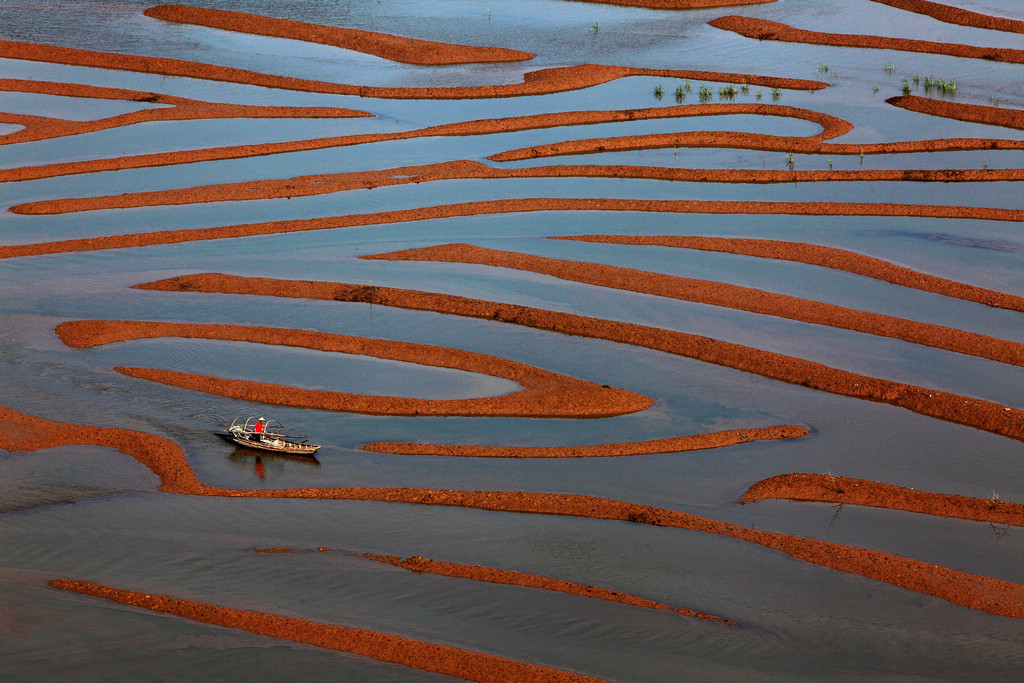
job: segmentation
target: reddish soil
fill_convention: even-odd
[[[888,316],[715,281],[686,278],[608,265],[550,258],[484,248],[466,244],[445,245],[360,257],[366,259],[467,263],[508,268],[542,274],[564,280],[729,308],[881,336],[1024,367],[1024,344],[942,326]]]
[[[781,23],[751,17],[725,16],[707,22],[713,27],[734,32],[749,38],[804,43],[834,47],[847,47],[881,49],[926,53],[1013,63],[1024,63],[1024,50],[1016,49],[977,46],[903,38],[885,37],[870,35],[840,34],[799,29]]]
[[[858,505],[913,512],[925,510],[931,515],[1019,526],[1024,526],[1024,505],[992,499],[983,499],[924,491],[866,480],[818,474],[790,473],[757,482],[740,498],[741,503],[767,499],[783,499]]]
[[[519,198],[471,202],[374,213],[191,229],[144,232],[18,245],[0,246],[0,259],[48,254],[139,247],[302,231],[334,229],[488,214],[553,211],[602,211],[719,214],[756,214],[822,216],[891,216],[1024,222],[1024,210],[981,207],[839,202],[730,201],[702,200],[658,200],[591,198]]]
[[[279,76],[228,67],[174,59],[101,52],[30,43],[0,40],[0,58],[56,63],[238,83],[287,90],[390,99],[460,99],[510,97],[548,94],[585,88],[630,76],[657,76],[669,78],[698,79],[793,89],[817,90],[829,85],[818,81],[687,70],[672,70],[596,65],[581,65],[543,69],[526,73],[521,83],[504,85],[396,88],[350,85]]]
[[[179,5],[160,5],[145,10],[144,14],[152,18],[173,22],[192,24],[245,33],[294,39],[363,52],[394,61],[424,65],[441,65],[471,63],[504,62],[532,59],[537,55],[521,51],[500,48],[457,45],[409,38],[373,32],[308,23],[237,12]]]
[[[1024,33],[1024,21],[1010,19],[983,14],[927,0],[873,0],[873,1],[907,11],[927,15],[943,22],[994,30],[1020,33]]]
[[[50,215],[84,211],[234,201],[314,196],[345,191],[458,179],[570,178],[622,178],[685,182],[730,183],[868,182],[999,182],[1024,180],[1024,168],[973,170],[952,169],[924,170],[883,169],[839,171],[790,171],[723,169],[689,169],[645,166],[595,165],[540,166],[512,169],[497,169],[475,161],[463,160],[398,168],[210,185],[168,190],[128,193],[116,195],[48,200],[19,204],[8,208],[12,213],[32,215]]]
[[[495,511],[575,516],[664,526],[724,535],[768,547],[805,561],[929,594],[956,604],[1014,618],[1024,618],[1024,585],[962,572],[879,551],[743,527],[673,510],[575,494],[556,494],[513,491],[463,491],[414,488],[280,489],[225,489],[198,483],[180,448],[168,439],[140,432],[53,422],[0,407],[0,417],[7,428],[0,430],[0,448],[10,451],[28,451],[77,444],[89,444],[113,448],[133,457],[161,478],[160,491],[179,494],[236,497],[362,500],[468,507]]]
[[[434,574],[451,577],[464,578],[491,583],[521,586],[572,594],[656,610],[667,610],[683,616],[694,617],[714,621],[724,621],[720,617],[684,608],[672,607],[668,605],[630,594],[523,572],[473,565],[436,561],[420,556],[415,556],[402,559],[396,556],[364,554],[365,558],[418,572]],[[732,621],[724,623],[737,625]]]
[[[86,320],[61,323],[56,329],[58,336],[69,346],[83,348],[135,339],[162,337],[177,337],[230,340],[313,349],[326,352],[355,354],[496,376],[519,383],[524,389],[504,396],[445,400],[350,394],[144,368],[116,368],[123,374],[188,389],[267,404],[381,415],[500,416],[559,418],[604,417],[643,410],[654,404],[651,399],[634,393],[585,381],[496,357],[457,349],[386,340],[338,335],[303,330],[225,325]]]
[[[259,106],[203,102],[186,98],[155,93],[77,84],[9,79],[0,79],[0,91],[32,92],[67,97],[143,102],[162,106],[95,120],[79,121],[27,115],[0,113],[0,122],[22,125],[24,129],[0,137],[0,144],[11,144],[93,132],[117,127],[149,122],[209,119],[280,118],[327,118],[370,117],[369,113],[350,109],[317,107]],[[23,180],[28,178],[0,176],[0,181]]]
[[[720,252],[797,262],[852,273],[897,285],[984,304],[989,306],[1024,312],[1024,297],[999,292],[915,271],[883,260],[836,248],[804,243],[759,239],[682,236],[582,235],[550,238],[554,239],[632,245],[647,245]]]
[[[682,452],[722,447],[760,440],[800,438],[809,434],[805,428],[793,425],[777,425],[771,427],[742,430],[732,430],[638,442],[562,447],[539,446],[527,447],[428,444],[401,442],[373,442],[361,447],[365,451],[410,455],[430,455],[464,457],[553,458],[615,457]]]
[[[247,610],[224,607],[197,601],[110,587],[83,581],[58,579],[50,582],[51,587],[107,599],[119,603],[183,617],[197,622],[244,630],[253,633],[369,657],[381,661],[470,680],[519,682],[524,681],[550,681],[554,683],[601,680],[539,665],[520,662],[493,655],[376,632]]]
[[[601,339],[658,350],[835,394],[884,403],[936,418],[980,429],[1018,440],[1024,440],[1024,411],[993,402],[859,374],[798,358],[690,334],[653,327],[463,297],[383,287],[371,287],[341,283],[247,278],[214,273],[183,276],[135,286],[139,288],[164,291],[213,292],[302,298],[367,303],[485,319],[571,335]]]
[[[891,97],[886,102],[900,108],[921,113],[964,121],[1024,130],[1024,111],[973,104],[963,104],[911,95]]]
[[[479,135],[557,127],[667,118],[745,114],[749,115],[790,116],[819,123],[824,129],[815,139],[835,137],[851,130],[853,125],[835,117],[805,109],[775,105],[737,103],[733,104],[702,104],[625,110],[560,112],[457,122],[408,131],[352,135],[348,136],[177,151],[60,163],[0,170],[0,182],[11,182],[75,174],[250,157],[433,136]],[[64,131],[59,120],[46,119],[60,135],[68,135],[77,131],[72,121]],[[513,153],[508,152],[493,158]]]

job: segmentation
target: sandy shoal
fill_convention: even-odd
[[[927,15],[944,22],[979,28],[1009,32],[1024,33],[1024,21],[1017,20],[984,14],[949,5],[927,0],[871,0],[878,3],[911,12]]]
[[[553,683],[595,681],[599,679],[545,666],[517,661],[494,655],[377,632],[242,609],[225,607],[198,601],[111,587],[89,582],[69,579],[57,579],[50,582],[52,587],[105,599],[154,611],[183,617],[197,622],[244,630],[253,633],[369,657],[381,661],[470,680],[505,681],[512,683],[523,681],[549,681]]]
[[[744,527],[673,510],[578,494],[558,494],[515,491],[464,491],[415,488],[227,489],[198,483],[179,446],[164,438],[135,431],[53,422],[0,407],[0,415],[7,429],[0,431],[0,448],[10,451],[28,451],[77,444],[97,445],[116,449],[134,458],[161,478],[160,490],[168,493],[231,497],[360,500],[467,507],[493,511],[574,516],[663,526],[723,535],[774,549],[807,562],[929,594],[956,604],[1014,618],[1024,618],[1024,585],[967,573],[883,552]]]
[[[884,49],[934,54],[1012,63],[1024,63],[1024,50],[1007,48],[985,47],[952,43],[868,35],[842,34],[799,29],[782,23],[752,17],[724,16],[708,22],[710,26],[723,30],[731,31],[743,36],[759,40],[772,40],[838,47]]]
[[[994,402],[855,373],[807,360],[701,336],[653,327],[465,297],[392,288],[339,283],[240,277],[215,272],[175,277],[159,281],[135,285],[136,288],[162,291],[228,293],[366,303],[490,320],[569,335],[601,339],[670,353],[838,395],[884,403],[921,414],[1024,441],[1024,411]]]
[[[851,273],[901,286],[1024,313],[1024,297],[983,288],[917,271],[876,258],[837,248],[813,244],[778,240],[692,236],[579,235],[550,238],[552,239],[626,245],[641,245],[702,250],[797,262]]]
[[[862,479],[807,473],[788,473],[757,482],[740,498],[741,503],[767,499],[787,499],[797,501],[848,504],[914,512],[925,512],[931,515],[1019,526],[1024,526],[1024,505],[995,499],[986,499],[924,491]]]
[[[497,180],[528,178],[596,178],[641,179],[674,182],[765,184],[824,182],[1024,182],[1024,169],[900,169],[788,171],[732,169],[699,169],[614,165],[576,165],[536,166],[510,169],[494,168],[476,161],[461,160],[389,169],[303,176],[291,178],[240,182],[114,195],[43,200],[11,206],[8,211],[25,215],[52,215],[85,211],[315,196],[359,189],[367,189],[452,180]]]
[[[1024,344],[934,324],[924,323],[716,281],[681,277],[616,266],[537,256],[522,253],[489,249],[467,244],[442,245],[359,257],[373,260],[447,262],[493,266],[541,274],[564,280],[716,306],[890,338],[1024,367]]]
[[[335,353],[355,354],[490,375],[519,383],[523,389],[505,396],[459,399],[427,399],[357,394],[307,389],[148,368],[115,368],[125,375],[197,391],[268,404],[368,414],[394,415],[487,416],[563,418],[604,417],[644,410],[653,404],[653,400],[635,393],[578,379],[497,357],[451,348],[292,329],[147,321],[80,320],[61,323],[55,331],[67,346],[82,348],[137,339],[173,337],[228,340],[295,347]]]
[[[1024,222],[1024,210],[987,207],[878,203],[703,200],[657,200],[602,198],[527,198],[478,201],[353,215],[265,222],[214,227],[132,233],[15,245],[0,246],[0,259],[73,252],[140,247],[294,232],[358,227],[481,215],[552,211],[587,211],[654,212],[689,214],[751,214],[817,216],[884,216]]]
[[[388,34],[309,23],[240,12],[179,5],[158,5],[144,11],[145,16],[166,21],[204,26],[232,31],[313,42],[375,55],[389,60],[420,65],[449,65],[471,63],[504,62],[532,59],[536,54],[503,48],[469,46],[415,39]]]
[[[761,440],[801,438],[809,434],[808,429],[795,425],[777,425],[769,427],[738,430],[731,430],[644,441],[607,444],[568,446],[497,446],[413,443],[407,442],[376,442],[363,445],[361,449],[365,451],[409,455],[430,455],[460,457],[544,458],[571,458],[614,457],[683,452],[716,448]]]

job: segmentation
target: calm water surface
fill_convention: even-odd
[[[0,261],[0,405],[53,420],[141,430],[178,442],[201,482],[230,488],[412,486],[580,493],[666,507],[758,528],[882,550],[977,574],[1024,583],[1024,531],[1006,527],[870,509],[775,501],[740,506],[735,501],[756,480],[786,472],[828,472],[936,491],[1024,502],[1021,443],[881,405],[839,397],[645,349],[464,318],[357,304],[134,290],[131,285],[192,272],[349,282],[436,291],[663,327],[789,354],[854,371],[1024,407],[1023,369],[867,335],[477,265],[362,261],[360,255],[455,242],[713,280],[1024,341],[1024,316],[820,268],[689,250],[552,241],[546,237],[592,233],[710,235],[795,240],[853,250],[933,274],[1024,296],[1024,243],[1018,225],[999,221],[587,212],[546,212],[473,217]],[[623,681],[878,680],[1013,681],[1024,668],[1024,625],[910,591],[804,563],[760,546],[694,532],[615,522],[353,501],[233,500],[160,494],[155,475],[125,455],[93,446],[0,455],[0,680],[439,680],[444,677],[53,591],[46,581],[65,577],[408,636]],[[1020,66],[908,53],[752,41],[705,25],[712,17],[742,13],[812,29],[1019,48],[1019,36],[949,25],[863,0],[777,3],[720,10],[665,12],[557,0],[429,3],[308,2],[197,4],[450,42],[509,47],[538,53],[535,60],[499,65],[418,68],[344,50],[160,22],[142,16],[149,3],[7,0],[0,9],[2,38],[167,57],[352,84],[409,86],[514,83],[536,68],[594,63],[818,78],[834,85],[819,92],[781,91],[779,103],[841,116],[856,126],[837,143],[977,136],[1021,140],[1024,132],[915,114],[885,104],[914,73],[958,80],[955,101],[1024,109]],[[384,417],[281,408],[186,391],[121,376],[114,366],[135,365],[350,392],[436,398],[503,395],[518,385],[487,376],[360,357],[225,342],[155,339],[81,350],[66,348],[52,332],[62,321],[85,318],[183,321],[277,326],[443,345],[491,354],[653,397],[649,411],[601,420]],[[365,119],[208,121],[150,124],[0,148],[2,168],[181,149],[416,129],[453,121],[587,109],[622,109],[673,105],[678,79],[635,77],[550,96],[449,102],[341,97],[4,59],[3,77],[88,83],[238,103],[337,106],[371,112]],[[1023,208],[1017,183],[820,183],[745,185],[555,178],[526,180],[455,180],[287,199],[31,216],[0,213],[1,244],[360,213],[498,198],[567,197],[885,202]],[[221,162],[66,177],[0,185],[0,205],[464,160],[567,139],[704,129],[813,136],[820,128],[804,120],[733,116],[605,124],[458,138],[424,138]],[[588,460],[478,460],[367,453],[358,448],[372,440],[543,446],[612,443],[775,424],[803,424],[810,437],[697,452]],[[411,555],[513,569],[600,586],[737,620],[740,628],[559,594],[418,574],[368,561],[360,553]],[[785,169],[786,154],[723,149],[667,149],[556,158],[508,165],[621,164],[702,168]],[[324,444],[316,461],[257,459],[211,433],[234,416],[270,414]],[[854,157],[795,155],[795,168],[1018,168],[1020,151]],[[139,109],[136,104],[0,92],[0,112],[87,120]],[[977,11],[1024,19],[1015,1],[960,3]],[[772,101],[771,89],[751,87],[737,102]],[[722,84],[694,79],[685,104],[696,104],[698,86]],[[259,554],[260,547],[296,548],[296,554]]]

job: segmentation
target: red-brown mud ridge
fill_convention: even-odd
[[[315,24],[245,13],[179,5],[160,5],[145,10],[144,15],[166,21],[199,25],[239,32],[307,41],[363,52],[394,61],[423,65],[444,65],[470,63],[505,62],[532,59],[534,54],[511,49],[457,45],[409,38],[380,33]]]
[[[907,110],[964,121],[1024,130],[1024,111],[976,104],[965,104],[911,95],[903,95],[886,99],[887,103]],[[1003,141],[992,140],[994,150],[996,148],[995,143]]]
[[[402,442],[376,442],[363,445],[361,450],[408,455],[430,455],[460,457],[547,458],[570,458],[613,457],[673,453],[722,447],[760,440],[767,440],[800,438],[809,434],[807,429],[794,425],[776,425],[770,427],[740,430],[731,430],[637,442],[557,447],[547,446],[494,446],[472,445],[430,444]]]
[[[253,633],[369,657],[381,661],[470,680],[507,681],[549,681],[553,683],[566,683],[600,681],[595,678],[539,665],[521,662],[493,655],[376,632],[247,610],[219,606],[208,603],[124,589],[119,589],[93,583],[68,579],[57,579],[50,582],[52,587],[105,599],[154,611],[183,617],[197,622],[244,630]]]
[[[1024,297],[999,292],[915,271],[883,260],[836,248],[812,244],[775,240],[689,236],[580,235],[550,238],[554,239],[630,245],[643,245],[711,251],[798,262],[821,267],[848,272],[901,286],[1024,313]]]
[[[698,79],[795,89],[815,90],[827,87],[827,83],[802,79],[773,78],[753,75],[685,70],[648,69],[590,64],[550,68],[527,72],[520,83],[498,85],[439,87],[382,87],[351,85],[280,76],[234,68],[175,59],[101,52],[56,46],[0,40],[0,58],[37,61],[228,82],[297,91],[389,99],[468,99],[540,95],[586,88],[630,76],[657,76],[669,78]]]
[[[927,15],[944,22],[979,28],[1009,32],[1024,33],[1024,21],[992,16],[928,0],[873,0],[873,1],[907,11]]]
[[[489,200],[353,215],[278,221],[203,228],[132,233],[20,245],[0,246],[0,258],[12,258],[49,254],[137,247],[315,230],[323,230],[490,214],[553,211],[584,211],[655,212],[689,214],[753,214],[819,216],[884,216],[1024,222],[1024,210],[1005,208],[908,204],[839,202],[671,200],[597,198],[518,198],[514,199]]]
[[[370,293],[365,286],[342,283],[248,278],[215,273],[182,276],[138,285],[141,290],[231,293],[366,303],[492,320],[570,335],[608,340],[662,351],[840,395],[885,403],[925,415],[1024,441],[1024,411],[993,402],[850,372],[819,363],[705,337],[653,327],[456,296],[375,286]]]
[[[734,32],[749,38],[760,40],[773,40],[787,42],[795,42],[834,47],[846,47],[884,49],[962,57],[1020,64],[1024,62],[1024,50],[1007,48],[987,47],[912,39],[866,35],[832,33],[800,29],[777,22],[750,17],[726,16],[707,22],[713,27]]]
[[[578,595],[650,609],[670,611],[683,616],[694,617],[714,621],[724,621],[719,617],[685,608],[675,607],[637,596],[601,588],[523,572],[481,566],[438,561],[420,556],[414,556],[403,559],[396,556],[368,554],[361,555],[368,559],[389,564],[418,572],[453,577],[466,578],[485,582],[529,587]],[[736,622],[725,622],[734,625]]]
[[[985,499],[924,491],[866,480],[828,475],[801,473],[790,473],[769,478],[755,483],[740,499],[741,503],[774,498],[867,506],[994,523],[1024,526],[1024,504],[1002,501],[997,498]]]
[[[50,215],[74,212],[232,201],[239,201],[316,196],[351,190],[417,184],[434,181],[533,178],[621,178],[684,182],[755,184],[771,184],[809,182],[993,182],[1024,181],[1024,169],[895,169],[798,171],[733,169],[697,169],[617,165],[565,165],[499,169],[472,160],[461,160],[407,167],[221,184],[103,196],[45,200],[15,205],[8,209],[13,213],[31,215]]]
[[[808,562],[933,595],[956,604],[1005,616],[1024,618],[1024,585],[962,572],[879,551],[743,527],[672,510],[583,495],[496,491],[465,491],[416,488],[228,489],[198,483],[179,446],[162,437],[126,430],[53,422],[0,407],[0,416],[7,428],[0,431],[0,448],[10,451],[28,451],[77,444],[90,444],[113,448],[131,456],[161,477],[160,491],[180,494],[234,497],[366,500],[466,507],[496,511],[575,516],[679,528],[728,536],[771,548]]]
[[[522,270],[580,283],[712,305],[881,336],[1024,367],[1024,344],[942,326],[898,318],[720,282],[673,276],[621,267],[550,258],[484,248],[466,244],[445,245],[360,257],[366,259],[468,263]]]
[[[344,118],[373,116],[367,112],[343,108],[321,107],[261,106],[206,102],[187,98],[156,93],[78,84],[10,79],[0,79],[0,91],[32,92],[67,97],[142,102],[161,106],[100,119],[82,121],[0,112],[0,122],[22,125],[23,129],[0,137],[0,145],[34,141],[87,133],[141,123],[210,119],[255,118]],[[7,175],[9,168],[0,178],[0,182],[29,179],[15,175]]]
[[[395,415],[487,416],[564,418],[603,417],[644,410],[654,403],[651,399],[634,393],[585,381],[496,357],[457,349],[404,342],[339,335],[303,330],[229,325],[84,320],[61,323],[55,331],[68,346],[81,348],[142,338],[176,337],[228,340],[306,348],[327,352],[355,354],[492,375],[519,383],[524,389],[504,396],[445,400],[366,395],[306,389],[147,368],[116,368],[123,374],[188,389],[244,400],[287,406],[370,414]]]

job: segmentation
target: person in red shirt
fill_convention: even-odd
[[[253,429],[253,433],[252,440],[259,441],[264,431],[264,425],[265,419],[261,416],[256,423]]]

